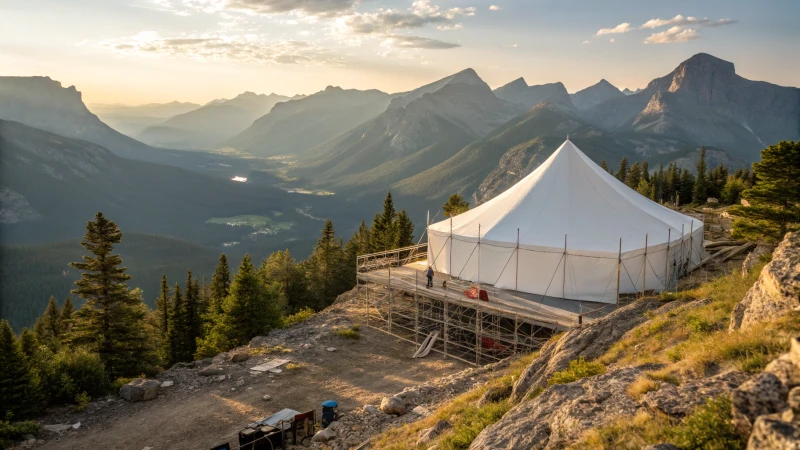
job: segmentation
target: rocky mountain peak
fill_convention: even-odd
[[[669,87],[669,92],[677,92],[681,90],[687,90],[702,96],[710,97],[711,91],[714,84],[727,81],[735,76],[735,71],[734,64],[704,53],[700,53],[681,63],[671,74],[671,83]]]

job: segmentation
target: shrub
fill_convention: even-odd
[[[605,373],[606,369],[603,364],[596,362],[587,362],[582,356],[579,359],[571,361],[568,368],[559,372],[555,372],[548,380],[548,386],[558,384],[565,384],[584,378]]]
[[[91,397],[84,391],[76,396],[75,400],[76,406],[76,410],[80,412],[84,411],[88,406],[91,401]]]
[[[33,421],[10,422],[9,420],[0,420],[0,448],[5,448],[20,440],[25,436],[29,434],[33,435],[37,435],[40,430],[39,422]]]
[[[689,315],[686,320],[688,327],[695,333],[706,333],[710,332],[714,330],[714,324],[702,318],[693,315]]]
[[[334,329],[334,334],[337,336],[348,339],[360,339],[359,326],[355,325],[347,328],[343,327]]]
[[[288,316],[283,319],[282,327],[286,328],[295,324],[303,322],[311,318],[315,313],[311,308],[305,307],[297,312]]]
[[[103,395],[108,391],[109,386],[104,366],[98,354],[90,352],[81,348],[64,348],[52,356],[48,355],[41,355],[36,362],[48,400],[52,402],[71,402],[81,393],[96,397]]]
[[[489,403],[479,408],[468,408],[462,412],[454,422],[452,429],[448,432],[439,440],[437,448],[441,450],[465,450],[469,448],[471,443],[483,429],[499,420],[510,408],[508,401],[499,401],[501,402]]]
[[[663,415],[652,416],[645,412],[641,412],[632,417],[628,416],[622,417],[607,425],[586,431],[577,443],[571,446],[572,449],[587,450],[639,450],[648,444],[666,441],[666,433],[671,425],[670,419]]]
[[[678,425],[669,431],[670,441],[680,448],[691,449],[719,450],[728,449],[745,449],[746,441],[737,431],[732,424],[731,402],[729,397],[724,395],[707,400],[705,404],[698,407]]]
[[[110,387],[110,391],[115,394],[118,394],[121,387],[127,384],[135,379],[136,378],[132,378],[120,377],[111,383]]]

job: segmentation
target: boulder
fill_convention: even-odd
[[[240,353],[235,353],[231,356],[230,361],[233,363],[237,363],[247,361],[250,357],[249,353],[243,352],[238,352]]]
[[[202,369],[198,371],[198,375],[203,376],[215,376],[224,375],[225,372],[223,368],[213,366],[209,366]]]
[[[758,264],[762,257],[771,253],[771,248],[764,245],[759,245],[748,254],[743,262],[742,269],[742,277],[746,276],[754,266]]]
[[[252,349],[253,348],[258,348],[271,347],[268,336],[257,336],[253,337],[249,343],[248,347]]]
[[[375,415],[380,413],[379,409],[372,405],[365,405],[363,409],[366,413]]]
[[[488,389],[481,397],[477,402],[477,406],[481,407],[488,403],[497,402],[508,398],[511,394],[512,390],[512,386],[508,386],[492,387]]]
[[[752,432],[749,439],[747,447],[748,450],[800,450],[800,423],[794,422],[789,422],[782,419],[780,414],[771,414],[758,417],[752,427]]]
[[[125,400],[131,402],[144,401],[156,398],[161,383],[157,380],[138,378],[122,386],[119,391],[119,396]]]
[[[262,400],[264,401],[268,401],[272,400],[272,399],[271,395],[267,394],[266,394],[262,396]]]
[[[753,379],[744,383],[731,393],[733,424],[744,436],[751,432],[752,425],[758,416],[776,413],[787,407],[786,399],[788,390],[774,373],[764,372]]]
[[[174,385],[174,381],[170,380],[168,380],[161,383],[160,387],[165,388],[170,387]]]
[[[743,300],[733,308],[729,329],[745,329],[759,322],[777,318],[800,306],[800,232],[788,233],[773,253],[772,261],[763,268],[758,279],[745,296]]]
[[[416,445],[419,446],[427,445],[437,438],[446,431],[451,428],[451,424],[444,420],[439,420],[433,427],[422,430],[419,433],[419,438]]]
[[[800,366],[796,365],[789,354],[784,354],[769,363],[764,370],[765,372],[774,374],[786,387],[790,389],[796,386],[800,386]]]
[[[384,397],[381,402],[380,407],[381,411],[387,414],[392,414],[400,416],[407,413],[407,405],[405,400],[397,396],[391,397]]]
[[[625,367],[599,375],[581,379],[571,383],[547,387],[539,396],[531,400],[519,403],[506,413],[499,421],[485,428],[473,441],[469,448],[475,450],[524,449],[531,450],[564,448],[584,434],[588,429],[604,426],[625,417],[634,416],[642,406],[626,392],[629,385],[643,375],[643,371],[637,367]]]
[[[592,360],[601,356],[628,331],[647,320],[644,313],[664,304],[657,299],[648,298],[619,309],[605,316],[579,328],[572,329],[556,341],[548,341],[542,348],[538,357],[524,370],[515,384],[510,397],[512,402],[519,403],[530,392],[538,387],[545,388],[547,379],[555,372],[566,369],[571,361],[575,360],[582,356],[587,360]]]
[[[707,399],[723,395],[728,395],[748,379],[748,374],[733,371],[711,377],[699,379],[683,383],[679,386],[665,383],[657,390],[646,393],[640,398],[643,404],[653,410],[657,410],[672,417],[681,418],[686,416],[696,407],[704,404]]]
[[[337,434],[335,430],[328,428],[321,430],[315,434],[312,438],[312,442],[318,442],[322,443],[327,442],[336,438]]]
[[[65,431],[72,428],[72,424],[56,424],[52,425],[43,425],[43,429],[47,431],[58,433]]]

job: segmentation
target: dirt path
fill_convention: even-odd
[[[219,355],[213,363],[224,368],[228,377],[223,381],[216,381],[216,377],[200,377],[196,368],[172,369],[159,375],[159,379],[175,381],[174,386],[160,389],[158,397],[151,401],[131,404],[119,399],[103,400],[93,403],[86,412],[50,416],[43,419],[44,423],[73,423],[81,421],[81,428],[59,434],[42,435],[46,443],[37,447],[49,449],[122,449],[141,450],[149,446],[152,450],[173,449],[207,449],[224,442],[237,443],[236,434],[247,424],[288,407],[302,412],[314,408],[319,412],[321,402],[328,399],[338,400],[340,413],[359,408],[366,404],[377,404],[384,395],[397,393],[407,387],[454,373],[465,368],[463,363],[434,356],[419,360],[412,359],[414,346],[374,330],[361,328],[359,340],[346,339],[332,334],[334,327],[351,325],[354,312],[349,304],[340,304],[326,310],[305,323],[271,334],[263,345],[280,345],[292,352],[256,356],[242,363],[229,363],[227,354]],[[299,369],[288,370],[284,367],[282,373],[252,375],[248,368],[275,357],[286,358],[302,365]],[[266,393],[273,397],[269,402],[261,399]],[[327,351],[328,347],[336,347],[335,353]]]

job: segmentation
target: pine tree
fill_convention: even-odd
[[[341,241],[335,237],[332,221],[328,220],[323,229],[322,234],[309,257],[303,264],[309,284],[309,289],[315,301],[315,309],[320,309],[329,305],[335,300],[336,296],[345,290],[347,279],[345,272],[346,267]]]
[[[605,160],[602,160],[600,164],[600,167],[605,171],[610,173],[609,169]]]
[[[659,168],[654,177],[654,196],[653,200],[657,202],[661,203],[665,197],[664,192],[665,176],[663,168],[663,164],[659,164]]]
[[[395,239],[394,248],[400,248],[410,246],[414,244],[414,225],[404,209],[398,214],[395,226],[396,230],[395,233]]]
[[[396,230],[395,223],[397,215],[392,199],[391,192],[388,192],[384,202],[383,213],[375,216],[374,222],[372,228],[373,247],[375,251],[383,251],[392,249],[396,240],[395,234]]]
[[[356,282],[356,276],[357,256],[372,253],[370,231],[363,220],[358,229],[345,245],[343,253],[344,272],[342,276],[347,286],[355,286]]]
[[[651,181],[651,177],[649,171],[649,167],[648,160],[647,162],[646,160],[642,162],[641,167],[641,178],[649,182]]]
[[[98,212],[93,221],[88,222],[86,235],[81,245],[93,255],[83,257],[83,262],[72,262],[71,266],[81,271],[81,278],[75,282],[77,288],[71,291],[86,300],[84,306],[74,314],[73,341],[98,353],[109,375],[114,377],[141,373],[152,366],[152,355],[148,353],[149,347],[144,324],[146,312],[139,296],[128,291],[126,281],[130,279],[119,255],[112,254],[114,244],[120,243],[122,235],[117,225]]]
[[[248,254],[246,254],[230,287],[230,293],[223,303],[223,312],[208,334],[201,340],[201,344],[198,349],[198,355],[205,355],[212,354],[216,351],[222,351],[248,343],[253,337],[266,334],[280,323],[280,313],[277,307],[279,292],[277,285],[264,286],[259,278]]]
[[[28,358],[33,358],[39,346],[39,341],[38,341],[36,333],[31,330],[27,328],[23,328],[19,338],[19,342],[20,348],[25,356]]]
[[[38,413],[40,403],[38,399],[40,398],[38,380],[31,368],[28,360],[22,351],[10,325],[7,320],[0,320],[0,417],[5,418],[23,419],[31,417]]]
[[[442,207],[446,217],[453,217],[457,215],[461,214],[469,210],[469,203],[464,200],[460,194],[452,194],[447,201]]]
[[[71,297],[67,295],[59,313],[59,320],[62,326],[62,334],[66,334],[70,333],[72,329],[74,308]]]
[[[311,306],[305,275],[288,250],[274,252],[266,259],[262,263],[258,270],[258,275],[265,287],[274,283],[278,285],[280,294],[278,305],[290,313],[294,313],[301,309]]]
[[[800,229],[800,141],[782,141],[776,145],[772,145],[761,151],[761,161],[753,164],[753,172],[756,181],[754,185],[741,193],[741,197],[747,200],[750,206],[738,205],[729,210],[736,218],[733,224],[733,234],[738,237],[744,237],[755,240],[762,236],[769,242],[779,242],[787,232]]]
[[[629,164],[627,158],[623,157],[620,161],[619,165],[619,169],[615,175],[616,178],[624,183],[627,179]]]
[[[157,323],[162,335],[166,336],[169,331],[170,303],[169,289],[168,280],[166,274],[162,274],[159,296],[156,301],[156,317]]]
[[[63,329],[58,306],[54,297],[52,295],[49,299],[48,304],[43,314],[35,323],[34,330],[38,339],[43,342],[52,345],[60,339]]]
[[[193,355],[187,353],[187,344],[186,339],[188,335],[186,304],[181,291],[180,285],[176,282],[171,302],[171,307],[168,329],[167,339],[169,350],[169,364],[173,364],[177,362],[189,361]]]
[[[199,297],[200,293],[198,281],[193,278],[191,270],[188,270],[185,288],[186,326],[184,340],[186,346],[184,350],[187,359],[191,361],[196,351],[197,339],[201,337],[203,324],[202,315],[202,309]]]
[[[698,163],[696,167],[697,171],[697,175],[694,182],[692,194],[693,203],[698,204],[705,204],[708,197],[708,186],[706,168],[706,151],[704,147],[702,147]]]
[[[213,314],[217,314],[222,312],[222,301],[228,296],[231,283],[230,274],[226,255],[222,254],[219,258],[219,263],[212,277],[211,288],[211,294],[210,303],[208,309]]]
[[[687,204],[692,202],[692,196],[694,184],[694,178],[692,174],[687,169],[683,169],[680,180],[680,188],[679,192],[680,198],[680,204]]]
[[[632,189],[637,189],[642,178],[641,175],[641,167],[639,162],[635,162],[629,169],[626,177],[624,181],[626,185]]]

